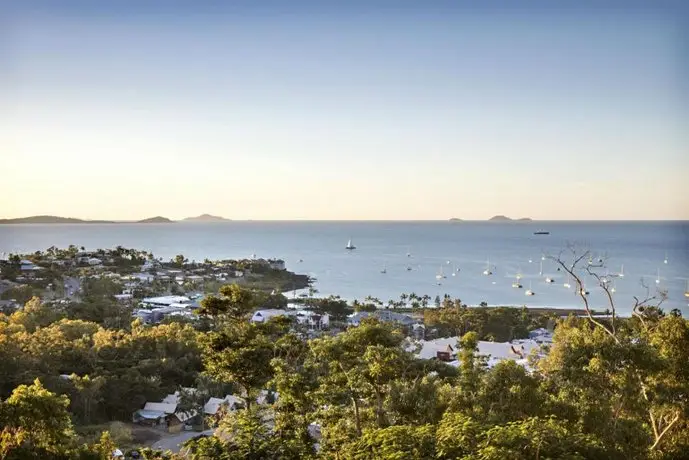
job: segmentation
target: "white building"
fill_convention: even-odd
[[[290,314],[286,310],[274,309],[266,309],[264,310],[259,310],[254,313],[251,319],[252,322],[265,322],[276,316],[286,316]]]
[[[299,310],[294,315],[298,324],[306,325],[312,328],[319,329],[325,328],[329,327],[329,314],[320,314],[307,310]],[[291,311],[290,314],[294,314]]]
[[[542,352],[541,344],[531,339],[523,339],[510,342],[501,342],[479,341],[477,355],[487,357],[487,363],[488,367],[493,367],[499,362],[505,360],[512,360],[528,368],[528,356],[534,351],[538,354]],[[416,356],[423,359],[432,359],[437,357],[439,352],[445,352],[449,350],[448,345],[454,351],[456,351],[459,337],[450,337],[426,341],[422,340],[417,343],[422,346]],[[448,364],[455,365],[459,365],[458,361],[454,360]]]
[[[158,307],[166,306],[170,306],[173,304],[187,304],[191,303],[191,299],[185,296],[162,296],[160,297],[154,297],[146,298],[142,299],[141,303],[147,306],[160,306]]]

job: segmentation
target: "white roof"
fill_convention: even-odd
[[[519,355],[513,352],[512,348],[517,350],[528,356],[533,349],[540,349],[540,344],[533,340],[517,340],[510,342],[500,342],[478,341],[478,354],[487,356],[491,358],[500,360],[505,359],[520,359]],[[448,338],[444,338],[427,341],[420,341],[421,348],[417,356],[423,359],[430,359],[436,357],[438,351],[445,351],[448,345],[457,348],[458,337],[452,337]],[[489,366],[491,361],[489,360]]]
[[[211,415],[215,415],[223,404],[227,404],[231,409],[233,405],[240,405],[244,402],[241,398],[231,395],[226,395],[223,399],[219,398],[211,397],[204,406],[204,413]]]
[[[257,322],[261,322],[276,316],[286,315],[289,313],[285,310],[275,309],[267,309],[265,310],[259,310],[253,313],[251,320]]]
[[[162,401],[162,403],[175,404],[176,406],[179,402],[179,396],[176,392],[175,394],[168,394]]]
[[[159,402],[160,403],[152,402],[147,402],[143,410],[152,411],[158,411],[163,412],[167,414],[171,414],[175,413],[176,408],[177,404],[173,403]]]
[[[158,297],[143,298],[142,302],[147,303],[165,304],[167,305],[183,303],[188,303],[192,300],[185,296],[162,296]]]

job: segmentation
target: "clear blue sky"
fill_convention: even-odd
[[[625,2],[625,9],[603,1],[557,6],[576,2],[466,2],[373,1],[327,2],[158,2],[125,0],[110,2],[21,2],[0,7],[0,151],[4,192],[0,201],[0,218],[45,214],[92,218],[135,219],[157,214],[177,218],[206,212],[239,219],[479,219],[501,214],[548,219],[689,219],[689,91],[686,9],[678,2]]]

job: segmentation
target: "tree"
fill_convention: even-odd
[[[185,255],[179,254],[174,257],[174,258],[171,262],[173,266],[177,267],[178,268],[182,269],[187,262],[188,264],[188,259],[183,256]]]
[[[237,284],[229,284],[221,287],[219,296],[211,295],[206,297],[202,300],[198,312],[200,315],[217,316],[223,315],[235,320],[243,319],[258,306],[258,298],[255,292],[247,288],[243,288]]]
[[[19,450],[34,453],[43,452],[46,456],[64,454],[73,442],[74,434],[68,410],[69,402],[67,396],[58,396],[46,390],[37,378],[32,385],[19,385],[5,402],[0,404],[0,426],[3,426],[3,437],[6,443],[9,434],[17,441],[11,450]],[[10,454],[8,458],[14,458]]]

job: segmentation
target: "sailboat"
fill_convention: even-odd
[[[660,284],[660,272],[658,268],[657,271],[657,276],[655,282],[656,284]]]
[[[524,292],[526,296],[531,296],[535,295],[535,294],[531,287],[531,283],[530,281],[530,286],[528,290]]]
[[[587,290],[586,289],[584,285],[582,283],[582,287],[580,291],[580,294],[585,296],[589,295],[589,291]]]
[[[451,276],[456,276],[456,274],[458,271],[457,267],[456,269],[454,262],[452,265],[452,272]]]
[[[543,263],[541,260],[540,264],[539,275],[542,276],[543,274]]]
[[[492,271],[490,269],[490,262],[488,258],[487,263],[487,265],[485,270],[483,271],[483,275],[490,276],[488,275],[492,275]]]
[[[408,250],[406,254],[407,257],[411,257],[410,247],[409,249],[408,247]]]
[[[685,297],[689,298],[689,278],[687,281],[687,284],[684,294]]]
[[[512,287],[515,288],[519,289],[522,288],[522,284],[520,282],[520,277],[518,274],[515,280],[512,284]]]
[[[665,253],[664,264],[668,264],[668,257],[667,250]]]
[[[614,284],[614,282],[610,290],[610,293],[614,293],[616,292],[616,288]]]
[[[381,271],[382,274],[386,274],[387,272],[385,264],[383,268]]]
[[[564,284],[563,282],[563,287],[565,287],[567,289],[571,288],[570,279],[570,278],[569,274],[567,280]]]
[[[347,244],[345,248],[345,249],[349,250],[353,250],[356,249],[356,246],[354,246],[351,239],[349,239]]]
[[[621,278],[624,277],[624,266],[622,263],[620,271],[617,276]]]
[[[440,280],[441,279],[445,278],[444,274],[443,273],[442,266],[441,264],[438,274],[436,274],[436,279]]]

